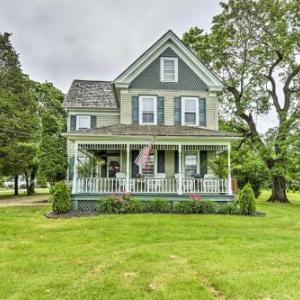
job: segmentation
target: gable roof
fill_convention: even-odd
[[[206,66],[200,60],[189,48],[185,46],[179,38],[173,31],[169,30],[156,42],[142,54],[125,70],[117,77],[114,81],[116,87],[128,87],[133,79],[140,73],[152,62],[164,51],[169,47],[179,55],[183,60],[203,81],[208,87],[212,91],[222,91],[223,86],[219,78]]]
[[[115,96],[115,92],[113,82],[107,81],[81,80],[74,80],[68,92],[65,97],[64,102],[64,106],[70,108],[118,108],[118,103]]]

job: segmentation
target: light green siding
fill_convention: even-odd
[[[164,108],[165,125],[174,125],[174,98],[177,97],[187,96],[202,97],[206,98],[206,116],[207,124],[206,128],[210,129],[217,130],[218,126],[217,98],[216,94],[208,94],[210,93],[205,91],[201,91],[173,90],[160,90],[132,89],[121,91],[120,108],[120,118],[121,124],[132,124],[132,111],[131,113],[132,96],[143,95],[155,95],[164,97],[165,104],[164,102],[165,110]]]
[[[92,110],[90,111],[85,111],[87,110],[82,111],[78,110],[79,111],[73,111],[68,113],[67,124],[67,130],[70,131],[70,116],[73,115],[96,115],[97,119],[97,124],[96,122],[97,127],[108,126],[113,125],[120,124],[120,116],[119,112],[103,112],[105,111],[96,112]]]

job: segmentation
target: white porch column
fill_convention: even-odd
[[[74,156],[73,177],[72,190],[72,194],[76,194],[77,192],[77,174],[78,158],[78,142],[75,142],[74,149]]]
[[[228,195],[232,195],[233,194],[232,191],[232,186],[231,169],[231,161],[230,157],[231,151],[231,144],[228,144],[227,148],[228,158],[228,180],[227,178],[228,184]]]
[[[130,186],[130,177],[129,173],[130,169],[130,144],[126,144],[126,192],[129,192]]]
[[[178,182],[179,186],[178,187],[178,195],[182,195],[182,145],[180,145],[182,144],[178,145],[178,165],[179,177]]]

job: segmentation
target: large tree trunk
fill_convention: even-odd
[[[286,180],[284,176],[278,176],[278,175],[272,177],[272,192],[271,197],[267,200],[271,202],[289,203],[286,192]]]
[[[19,195],[18,182],[18,175],[15,175],[14,178],[14,195]]]
[[[27,191],[27,195],[33,195],[35,192],[35,180],[37,169],[37,167],[35,166],[33,166],[32,171],[31,169],[30,175],[26,176],[27,180],[26,179],[27,185],[26,183]]]

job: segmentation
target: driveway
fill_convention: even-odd
[[[0,200],[0,207],[20,206],[40,205],[47,205],[47,202],[46,202],[49,198],[49,194],[39,194],[37,195],[30,196],[12,197],[8,197],[6,200],[5,198]]]

